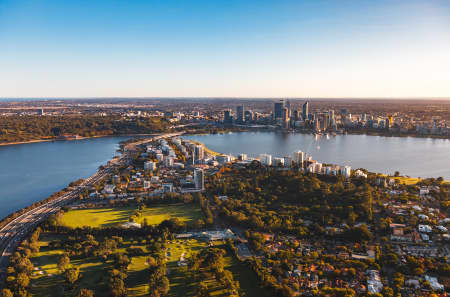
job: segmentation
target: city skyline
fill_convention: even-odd
[[[215,2],[195,1],[187,3],[134,1],[133,3],[101,1],[78,3],[65,3],[14,1],[1,1],[0,6],[0,76],[2,90],[0,97],[202,97],[347,98],[389,98],[450,97],[448,78],[450,43],[450,4],[446,1],[379,1],[375,3],[355,1],[336,2],[286,1],[277,2],[269,1]]]

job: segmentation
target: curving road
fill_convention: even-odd
[[[87,187],[89,187],[105,178],[113,173],[115,166],[126,164],[130,158],[130,153],[139,145],[163,138],[178,136],[184,133],[169,133],[160,135],[147,139],[129,144],[125,147],[125,151],[121,158],[112,160],[104,168],[100,169],[92,176],[84,180],[81,185],[59,197],[45,204],[35,208],[21,215],[0,229],[0,289],[3,288],[6,271],[9,261],[9,257],[13,254],[17,247],[29,232],[33,231],[35,227],[50,215],[58,212],[62,206],[69,204],[75,198]]]

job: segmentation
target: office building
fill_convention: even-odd
[[[291,105],[289,100],[286,100],[286,102],[285,106],[288,110],[288,117],[291,117]]]
[[[237,122],[241,124],[245,122],[245,110],[243,105],[240,105],[236,107],[236,118]]]
[[[252,111],[246,110],[245,113],[245,122],[250,122],[254,121],[254,115]]]
[[[304,121],[308,119],[309,119],[309,103],[308,101],[303,104],[302,116]]]
[[[282,119],[282,127],[285,128],[289,128],[289,109],[286,107],[283,108]]]
[[[281,119],[283,116],[283,108],[285,107],[285,103],[284,100],[280,100],[279,102],[274,103],[274,119]]]
[[[294,110],[293,113],[293,115],[294,121],[298,121],[299,119],[299,111],[298,110]]]
[[[223,122],[226,124],[232,124],[232,111],[229,109],[228,109],[224,111],[224,118]]]
[[[204,172],[202,169],[198,168],[197,167],[194,171],[194,179],[195,187],[198,189],[204,190]]]
[[[329,126],[332,126],[336,124],[335,118],[335,114],[334,110],[330,110],[328,113],[329,121]]]

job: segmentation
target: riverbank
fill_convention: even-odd
[[[206,153],[207,153],[211,155],[216,156],[225,155],[222,153],[216,152],[210,149],[204,144],[203,143],[198,141],[190,140],[192,142],[198,145],[201,145]]]
[[[99,135],[87,137],[82,137],[63,139],[54,138],[48,139],[41,139],[26,141],[20,142],[16,142],[0,143],[0,146],[9,146],[23,144],[39,143],[44,142],[53,142],[68,141],[72,141],[90,139],[98,138],[115,137],[141,137],[154,136],[160,134],[158,133],[152,133],[150,134],[131,134],[103,135]]]

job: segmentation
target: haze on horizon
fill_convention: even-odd
[[[450,2],[444,0],[376,1],[151,1],[51,1],[0,0],[0,97],[272,97],[298,97],[335,98],[356,97],[385,98],[450,97]]]

